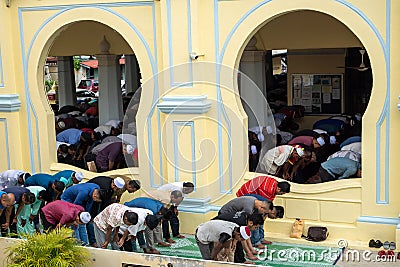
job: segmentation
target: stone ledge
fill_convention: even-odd
[[[1,94],[0,97],[0,112],[13,112],[18,111],[20,110],[21,102],[19,99],[19,95],[17,94]]]
[[[207,95],[202,95],[198,96],[168,96],[162,97],[162,102],[156,105],[161,112],[168,114],[172,113],[177,114],[202,114],[207,112],[211,107],[211,102],[207,100]]]

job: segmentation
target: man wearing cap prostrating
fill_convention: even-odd
[[[82,172],[77,172],[70,170],[63,170],[65,171],[61,171],[53,175],[54,178],[59,178],[60,181],[64,182],[66,188],[74,184],[78,184],[83,180],[84,176]]]
[[[100,188],[97,184],[89,183],[84,183],[82,184],[78,184],[67,188],[61,196],[61,200],[75,204],[79,205],[85,208],[85,211],[90,211],[94,202],[101,202],[102,200],[100,193]],[[89,241],[85,225],[79,225],[75,231],[76,238],[86,244],[89,244]]]
[[[298,159],[304,155],[304,149],[299,146],[282,145],[268,150],[265,154],[260,160],[257,170],[259,172],[275,175],[277,174],[279,168],[287,162],[289,162],[293,165]],[[284,176],[288,175],[286,171],[282,171]]]
[[[40,216],[44,230],[52,230],[63,226],[68,227],[72,225],[75,229],[79,225],[88,223],[92,219],[89,213],[84,211],[84,209],[82,206],[60,200],[57,200],[50,203],[43,207],[40,211]]]
[[[237,241],[242,241],[246,240],[250,238],[250,229],[246,226],[242,226],[240,227],[235,223],[219,220],[211,220],[211,221],[201,224],[197,227],[195,236],[196,242],[200,250],[203,259],[208,260],[217,260],[217,256],[220,251],[224,248],[234,247]]]

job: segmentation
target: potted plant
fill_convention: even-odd
[[[62,228],[50,232],[46,234],[41,234],[27,235],[22,239],[17,244],[6,249],[8,253],[7,258],[8,263],[7,266],[16,267],[48,267],[61,266],[66,267],[85,266],[90,266],[90,252],[83,247],[78,245],[77,240],[72,237],[72,230],[67,228]]]

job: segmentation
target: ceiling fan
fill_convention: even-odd
[[[357,67],[336,67],[339,68],[354,69],[362,72],[367,70],[370,68],[366,66],[364,62],[364,55],[366,51],[365,49],[360,49],[359,51],[361,55],[361,62],[359,66]]]

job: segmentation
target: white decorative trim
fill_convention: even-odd
[[[202,114],[207,112],[211,107],[211,102],[207,100],[207,95],[202,95],[198,96],[168,96],[162,97],[162,102],[156,105],[161,112],[169,114],[169,113],[182,114]]]
[[[21,105],[21,101],[17,98],[19,98],[19,95],[15,94],[1,94],[0,97],[0,112],[10,112],[19,111]]]
[[[212,198],[208,197],[206,198],[199,198],[201,199],[193,198],[184,198],[184,199],[180,205],[178,206],[178,210],[182,212],[195,213],[199,213],[203,214],[207,213],[211,211],[219,211],[221,207],[219,206],[214,205],[210,205],[209,203],[211,199]]]
[[[399,225],[400,223],[400,219],[398,218],[383,217],[373,216],[360,216],[359,218],[358,216],[357,222],[371,223],[378,224],[384,224],[395,225]]]

